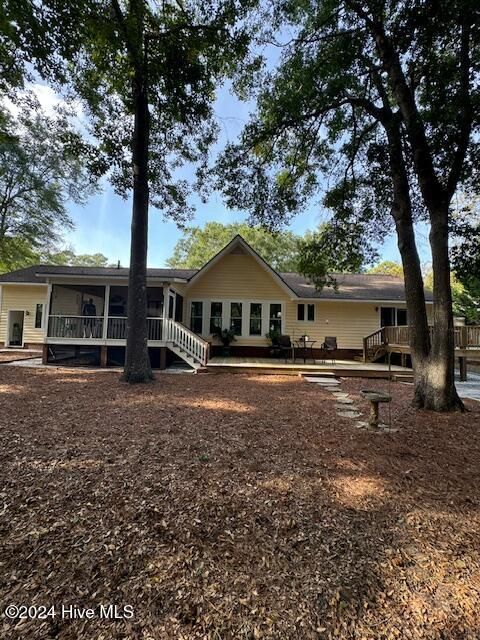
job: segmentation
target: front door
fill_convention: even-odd
[[[8,310],[8,338],[7,346],[12,347],[23,347],[24,339],[24,320],[25,312],[22,310]]]

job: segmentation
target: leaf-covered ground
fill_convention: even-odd
[[[480,403],[469,402],[469,414],[434,415],[409,409],[410,386],[393,384],[392,421],[398,433],[378,434],[356,429],[353,420],[336,416],[331,394],[298,378],[254,375],[158,375],[154,384],[133,388],[119,382],[117,373],[30,369],[0,366],[0,601],[2,613],[8,604],[56,605],[56,615],[45,620],[19,621],[0,618],[0,637],[43,639],[256,639],[300,640],[314,638],[479,640],[480,634]],[[385,389],[387,382],[348,379],[341,384],[363,411],[368,409],[357,392],[364,387]],[[132,605],[132,619],[102,619],[97,616],[99,604]],[[96,609],[92,620],[62,619],[58,612],[61,605]]]

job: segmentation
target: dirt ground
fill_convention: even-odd
[[[41,357],[41,351],[20,351],[0,350],[0,363],[12,362],[15,361],[28,359],[36,357]]]
[[[358,430],[351,419],[336,416],[332,394],[294,377],[250,375],[158,375],[153,385],[130,387],[118,381],[118,373],[36,370],[0,366],[0,611],[8,605],[56,606],[45,620],[0,620],[0,638],[108,640],[112,638],[171,639],[397,639],[479,640],[480,631],[480,403],[468,402],[469,414],[434,415],[409,408],[411,386],[393,384],[392,419],[398,433],[380,434]],[[358,394],[361,388],[386,389],[385,381],[349,380],[341,383],[365,412],[368,408]],[[129,615],[128,604],[134,615],[115,620],[102,613],[100,605],[118,605],[118,615]],[[71,618],[84,607],[95,610],[92,619]]]

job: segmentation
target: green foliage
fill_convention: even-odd
[[[265,335],[266,338],[272,342],[270,343],[274,346],[277,345],[280,337],[281,337],[281,333],[279,330],[271,329]]]
[[[217,328],[213,335],[221,341],[224,347],[228,347],[232,342],[236,341],[235,332],[231,329],[223,329]]]
[[[476,17],[475,3],[470,0],[459,0],[431,5],[389,0],[385,3],[336,0],[306,1],[293,0],[275,5],[275,13],[266,30],[291,30],[294,36],[283,45],[279,66],[270,73],[250,77],[250,90],[257,94],[257,109],[242,133],[240,141],[229,145],[217,164],[218,185],[230,207],[249,210],[254,221],[276,227],[302,209],[307,201],[320,193],[324,204],[341,224],[360,225],[364,231],[361,244],[373,246],[394,230],[399,204],[395,195],[388,134],[400,131],[401,161],[408,177],[401,196],[415,219],[426,219],[425,192],[420,190],[422,168],[412,153],[413,134],[404,116],[385,65],[379,54],[377,30],[381,27],[397,52],[401,70],[413,95],[418,140],[425,133],[432,158],[424,158],[424,171],[432,162],[438,191],[444,188],[446,201],[452,197],[457,183],[478,184],[480,103],[479,85],[472,80],[480,68],[480,31],[474,26]],[[472,73],[464,75],[469,65]]]
[[[90,254],[77,254],[71,249],[68,249],[47,254],[41,257],[41,263],[56,265],[82,266],[95,267],[104,267],[111,266],[106,256],[100,253]]]
[[[388,260],[385,260],[378,263],[372,267],[368,269],[368,273],[376,274],[380,274],[391,275],[397,277],[403,278],[403,268],[401,264],[397,262]]]
[[[297,264],[299,237],[289,231],[274,233],[268,231],[260,227],[252,227],[244,223],[236,223],[224,225],[216,222],[209,222],[203,227],[188,227],[184,229],[183,236],[177,243],[172,256],[167,260],[167,265],[172,268],[186,268],[191,269],[200,268],[230,242],[237,235],[241,235],[261,256],[266,262],[276,270],[285,272],[297,270]]]
[[[32,261],[37,255],[59,242],[62,232],[73,226],[67,212],[67,200],[82,203],[94,189],[83,154],[78,151],[86,147],[71,126],[68,112],[61,108],[53,115],[48,116],[41,111],[38,101],[31,94],[25,94],[17,103],[18,112],[16,116],[5,111],[3,121],[3,134],[0,138],[0,263],[3,268],[11,269]]]
[[[319,291],[325,286],[336,288],[335,273],[362,272],[367,264],[373,262],[377,255],[375,251],[367,244],[361,243],[364,232],[362,225],[347,224],[334,221],[320,226],[318,231],[307,235],[300,243],[298,266],[299,272],[309,279]]]

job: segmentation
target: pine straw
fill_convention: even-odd
[[[0,350],[0,363],[4,363],[11,362],[33,358],[41,356],[41,352],[37,351],[6,351]]]
[[[153,384],[133,388],[118,381],[118,374],[0,367],[0,463],[2,478],[0,508],[0,603],[93,606],[103,603],[134,606],[132,620],[35,620],[17,625],[0,618],[0,638],[108,639],[113,638],[195,639],[426,638],[479,639],[480,563],[479,535],[480,403],[469,402],[470,414],[436,415],[409,409],[411,387],[394,383],[392,412],[398,433],[378,434],[355,429],[353,420],[336,416],[331,394],[298,378],[254,375],[159,375]],[[364,387],[385,389],[386,382],[351,380],[341,382],[364,412],[368,408],[357,392]]]

